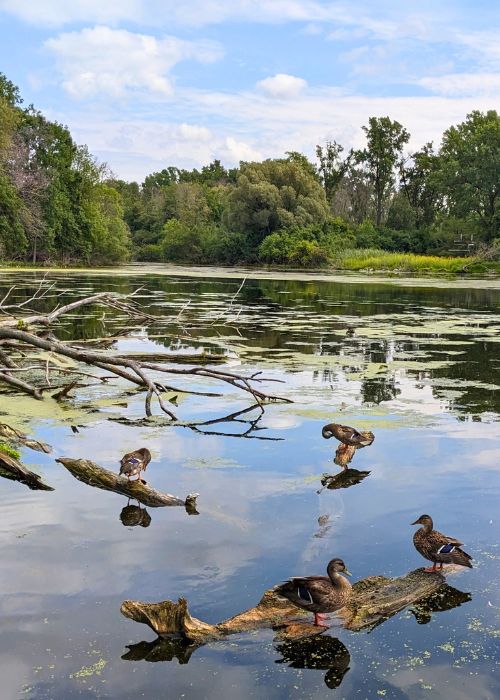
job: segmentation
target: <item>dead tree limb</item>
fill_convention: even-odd
[[[8,439],[16,444],[21,444],[36,451],[49,453],[53,450],[48,444],[35,440],[29,439],[26,434],[4,423],[0,423],[0,436]]]
[[[256,606],[220,623],[214,625],[206,623],[192,616],[189,611],[186,599],[180,598],[177,603],[168,600],[157,603],[148,603],[130,600],[123,601],[121,611],[124,616],[147,625],[160,636],[179,634],[191,642],[202,643],[222,638],[230,634],[242,632],[261,627],[287,625],[299,616],[307,614],[276,594],[275,589],[268,589]],[[375,576],[360,580],[353,585],[352,598],[349,604],[337,614],[344,628],[354,631],[374,627],[408,606],[423,600],[445,585],[445,577],[438,573],[427,573],[422,569],[417,569],[401,577],[392,579],[382,576]],[[313,625],[301,624],[302,633],[318,634],[318,628]],[[453,573],[453,568],[449,567],[445,573]]]
[[[94,304],[116,309],[147,322],[154,322],[158,318],[147,314],[138,307],[133,298],[139,290],[127,296],[105,292],[86,297],[56,308],[48,314],[33,313],[25,315],[28,303],[42,298],[43,294],[37,291],[31,299],[19,304],[6,304],[10,291],[0,303],[0,343],[3,347],[0,359],[0,380],[16,389],[39,399],[43,398],[42,391],[50,386],[50,372],[57,371],[52,362],[45,362],[43,367],[29,367],[34,372],[41,374],[28,382],[15,376],[15,372],[26,371],[26,367],[20,367],[12,361],[6,351],[10,350],[17,353],[35,348],[47,352],[98,368],[145,390],[145,412],[147,416],[152,416],[152,399],[156,399],[159,407],[172,421],[177,420],[176,416],[164,402],[162,392],[173,390],[157,378],[159,374],[174,375],[211,380],[227,384],[252,396],[253,401],[262,406],[271,401],[292,403],[290,399],[264,392],[256,387],[257,383],[276,381],[271,378],[262,377],[260,371],[248,376],[204,366],[182,368],[170,366],[153,360],[169,360],[169,353],[159,355],[129,354],[120,355],[107,350],[90,349],[59,340],[51,333],[44,330],[64,315]],[[225,356],[202,354],[200,362],[206,363],[223,361]],[[73,374],[85,376],[77,366]],[[191,392],[185,392],[214,395],[214,392]],[[173,355],[174,362],[184,356]],[[64,368],[66,374],[71,374],[71,368]],[[12,311],[18,311],[17,316],[13,315]],[[189,359],[196,361],[197,355]]]
[[[136,480],[130,481],[125,477],[109,471],[89,460],[60,457],[55,461],[61,464],[77,479],[90,486],[120,494],[136,500],[148,507],[181,506],[191,509],[196,505],[197,494],[190,494],[183,500],[169,494],[165,494],[157,491],[148,485]]]
[[[53,491],[54,489],[47,484],[43,482],[41,477],[27,468],[20,462],[12,456],[0,451],[0,476],[9,479],[21,482],[26,485],[32,490],[38,490]]]

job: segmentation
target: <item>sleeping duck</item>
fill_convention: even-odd
[[[358,449],[372,444],[374,440],[374,436],[372,432],[368,431],[361,432],[351,427],[333,423],[325,425],[322,429],[322,436],[327,439],[334,437],[342,443],[346,445],[357,447]]]

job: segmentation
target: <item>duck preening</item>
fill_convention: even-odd
[[[297,606],[303,609],[314,613],[314,624],[321,627],[324,617],[321,613],[329,613],[337,611],[346,605],[350,598],[352,588],[350,582],[340,574],[351,575],[342,559],[336,558],[330,561],[327,567],[327,576],[293,577],[275,588],[276,593],[284,597]]]
[[[146,470],[147,466],[151,460],[151,452],[146,448],[140,448],[138,450],[125,454],[120,461],[120,475],[125,475],[129,481],[131,477],[137,475],[137,479],[139,481],[141,472]]]
[[[419,524],[423,526],[415,532],[413,538],[414,546],[421,555],[433,563],[432,568],[425,569],[425,571],[432,572],[437,571],[436,566],[438,563],[440,571],[444,564],[455,564],[469,568],[473,568],[471,563],[472,557],[460,548],[463,543],[452,537],[447,536],[433,529],[433,520],[429,515],[423,514],[415,521],[410,524],[415,525]]]
[[[353,446],[359,448],[371,445],[374,440],[374,436],[372,432],[368,431],[361,432],[351,427],[333,423],[323,426],[322,431],[322,436],[327,439],[334,437],[345,445]]]

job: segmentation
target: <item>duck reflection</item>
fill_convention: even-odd
[[[325,473],[321,479],[322,488],[317,493],[321,493],[325,488],[331,490],[346,488],[353,486],[359,483],[369,475],[371,471],[362,471],[350,468],[352,469],[346,469],[338,474],[332,475]]]
[[[144,660],[150,662],[172,661],[173,659],[177,659],[179,664],[187,664],[189,661],[193,652],[197,649],[199,645],[188,641],[180,637],[173,637],[161,638],[159,637],[151,642],[144,641],[126,646],[128,651],[120,657],[124,660],[135,661],[139,661]]]
[[[433,613],[446,611],[453,609],[471,601],[472,597],[470,593],[461,591],[444,583],[432,594],[413,605],[410,611],[414,616],[418,624],[426,624],[430,622]]]
[[[283,642],[276,645],[277,652],[283,657],[274,663],[286,663],[290,668],[326,670],[324,678],[325,685],[331,689],[338,688],[349,669],[350,659],[350,653],[343,643],[338,639],[331,636],[315,636]]]
[[[138,505],[130,504],[130,499],[126,505],[122,510],[119,517],[123,525],[127,527],[133,527],[140,526],[144,528],[148,527],[151,523],[151,517],[145,508],[141,507],[138,501]]]

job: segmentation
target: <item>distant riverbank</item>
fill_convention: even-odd
[[[105,276],[111,274],[115,277],[125,277],[146,274],[161,276],[202,278],[287,280],[349,283],[384,284],[413,287],[460,288],[481,288],[500,289],[500,276],[495,274],[482,275],[469,273],[464,275],[436,274],[412,274],[378,271],[306,270],[270,269],[251,267],[235,267],[178,265],[163,263],[130,263],[130,264],[109,268],[65,268],[6,267],[0,268],[0,274],[31,273],[58,275],[87,274],[91,276]]]

